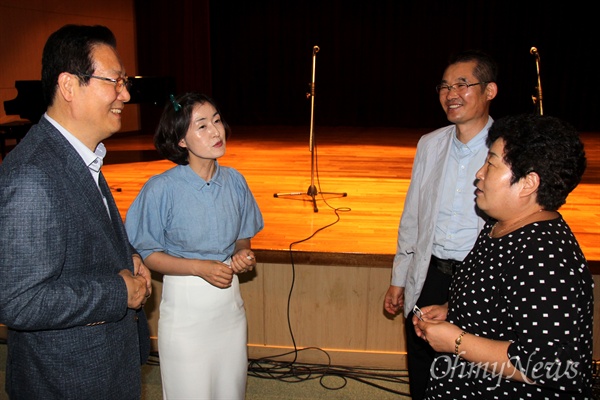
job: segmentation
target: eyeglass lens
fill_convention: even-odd
[[[127,78],[119,78],[116,80],[116,84],[115,87],[117,92],[120,93],[126,86],[127,90],[130,90],[132,83],[132,81]]]
[[[448,92],[452,90],[456,90],[458,92],[462,92],[470,86],[469,84],[465,83],[456,83],[458,84],[450,85],[438,85],[436,88],[438,93],[444,93]]]

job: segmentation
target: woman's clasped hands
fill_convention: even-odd
[[[455,349],[454,345],[456,337],[463,331],[457,326],[446,321],[448,310],[448,303],[441,305],[437,305],[425,306],[421,308],[422,314],[422,320],[413,314],[412,320],[417,336],[429,343],[432,348],[439,352],[453,353]]]

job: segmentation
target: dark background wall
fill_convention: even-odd
[[[138,27],[138,61],[141,74],[176,76],[178,92],[197,90],[211,94],[219,104],[225,117],[234,125],[309,125],[310,101],[306,98],[313,71],[313,46],[320,46],[315,61],[315,125],[376,126],[434,128],[447,124],[434,89],[440,79],[450,53],[477,47],[493,55],[500,65],[499,94],[492,107],[492,115],[497,118],[506,114],[535,111],[532,100],[537,82],[535,57],[529,53],[533,45],[539,50],[544,114],[565,118],[582,131],[600,131],[595,113],[600,110],[595,78],[596,52],[599,35],[592,7],[579,0],[552,5],[547,1],[432,1],[378,0],[355,2],[336,0],[262,0],[254,1],[214,0],[175,0],[166,4],[157,0],[136,0],[136,16]]]

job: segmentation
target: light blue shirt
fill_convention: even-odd
[[[462,261],[470,251],[479,232],[479,218],[474,211],[476,207],[475,185],[474,185],[476,173],[482,166],[488,151],[485,141],[487,136],[487,130],[483,130],[466,144],[462,143],[453,133],[449,157],[445,172],[443,188],[441,192],[441,202],[435,230],[432,252],[438,258]]]
[[[225,261],[232,256],[237,239],[249,239],[256,235],[264,226],[263,217],[244,177],[236,169],[220,166],[217,162],[215,173],[211,180],[207,182],[201,178],[188,166],[179,165],[149,179],[128,210],[125,224],[130,241],[144,259],[154,252],[162,252],[179,258]]]

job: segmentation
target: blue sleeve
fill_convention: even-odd
[[[155,177],[149,180],[144,186],[131,205],[126,215],[125,225],[129,239],[132,244],[144,259],[154,252],[160,252],[164,251],[166,247],[165,238],[165,228],[171,214],[171,210],[172,204],[170,192],[163,179]]]
[[[262,214],[254,197],[244,177],[240,173],[236,171],[237,179],[237,190],[239,195],[242,200],[241,205],[242,209],[242,219],[238,239],[244,239],[253,237],[264,228],[264,223]]]

